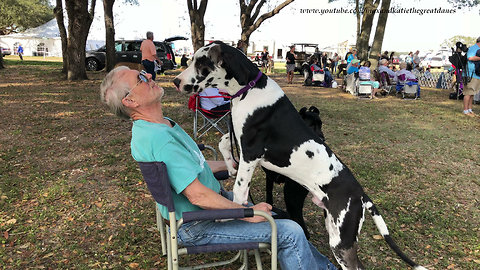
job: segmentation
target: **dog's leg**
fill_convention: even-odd
[[[266,177],[266,200],[265,202],[271,205],[273,205],[273,189],[275,177],[276,177],[276,173],[264,168],[263,169]]]
[[[234,202],[241,204],[246,204],[247,202],[249,189],[251,180],[254,170],[258,163],[259,159],[248,162],[243,161],[243,157],[241,155],[240,159],[241,161],[239,165],[236,180],[233,188],[234,198]]]
[[[329,237],[329,244],[334,255],[337,261],[344,270],[359,270],[364,268],[357,255],[358,247],[357,238],[363,219],[364,212],[361,203],[350,201],[346,207],[346,208],[339,212],[338,216],[334,217],[328,209],[325,212],[325,223]]]
[[[294,181],[290,179],[285,181],[284,190],[284,194],[286,209],[291,219],[298,223],[302,228],[307,239],[309,239],[310,235],[305,224],[303,216],[303,208],[305,199],[309,192],[306,188]]]
[[[223,157],[227,167],[230,176],[234,176],[237,174],[237,170],[233,167],[235,162],[232,155],[232,148],[230,138],[230,134],[228,133],[221,137],[218,147]]]

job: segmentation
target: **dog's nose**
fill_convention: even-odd
[[[181,80],[179,78],[175,78],[173,81],[174,84],[177,88],[178,89],[180,85]]]

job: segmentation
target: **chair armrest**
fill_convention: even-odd
[[[251,208],[240,208],[236,209],[230,209],[210,210],[192,211],[183,213],[183,223],[194,221],[206,220],[227,219],[234,219],[250,217],[254,217],[254,210]]]
[[[227,170],[223,171],[221,171],[214,173],[214,177],[218,180],[225,180],[229,178],[229,174]]]

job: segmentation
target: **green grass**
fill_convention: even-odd
[[[165,259],[160,256],[160,240],[155,228],[153,203],[136,164],[129,154],[130,122],[117,119],[99,102],[98,89],[105,72],[90,72],[88,80],[80,82],[61,81],[61,63],[29,58],[22,62],[7,56],[5,63],[7,68],[0,71],[0,230],[0,269],[50,268],[55,269],[137,268],[142,269],[165,269]],[[423,89],[421,101],[402,100],[391,96],[374,101],[357,99],[337,89],[309,88],[301,86],[301,77],[296,75],[294,84],[285,84],[285,74],[281,71],[272,76],[280,85],[297,108],[314,105],[320,109],[326,141],[340,159],[348,165],[371,198],[375,201],[398,245],[416,261],[432,269],[480,269],[480,182],[480,146],[479,142],[480,118],[466,118],[461,113],[461,102],[448,99],[449,90]],[[372,238],[379,233],[368,215],[359,239],[359,256],[368,269],[407,269],[383,241]],[[192,133],[192,113],[186,108],[187,96],[175,91],[171,83],[175,72],[159,76],[159,83],[166,89],[165,114],[175,119],[188,133]],[[332,260],[321,212],[308,198],[304,212],[314,245]],[[251,192],[257,202],[264,199],[264,175],[257,169],[252,181]],[[221,134],[210,132],[200,142],[216,146]],[[275,186],[275,205],[283,207],[282,187]],[[194,257],[199,260],[224,258],[221,254]],[[473,110],[480,111],[476,104]]]

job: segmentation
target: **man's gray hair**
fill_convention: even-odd
[[[406,62],[402,62],[399,64],[399,68],[401,69],[405,69],[407,67],[407,63]]]
[[[384,65],[388,63],[388,60],[386,59],[381,59],[380,62],[381,65]]]
[[[128,109],[123,105],[122,100],[128,92],[130,90],[130,86],[125,82],[118,81],[118,72],[126,70],[131,70],[125,66],[119,66],[108,73],[102,82],[100,88],[100,97],[101,101],[107,105],[113,113],[119,117],[126,119],[130,119],[130,114]]]
[[[146,38],[149,39],[153,39],[153,32],[149,31],[146,33]]]

